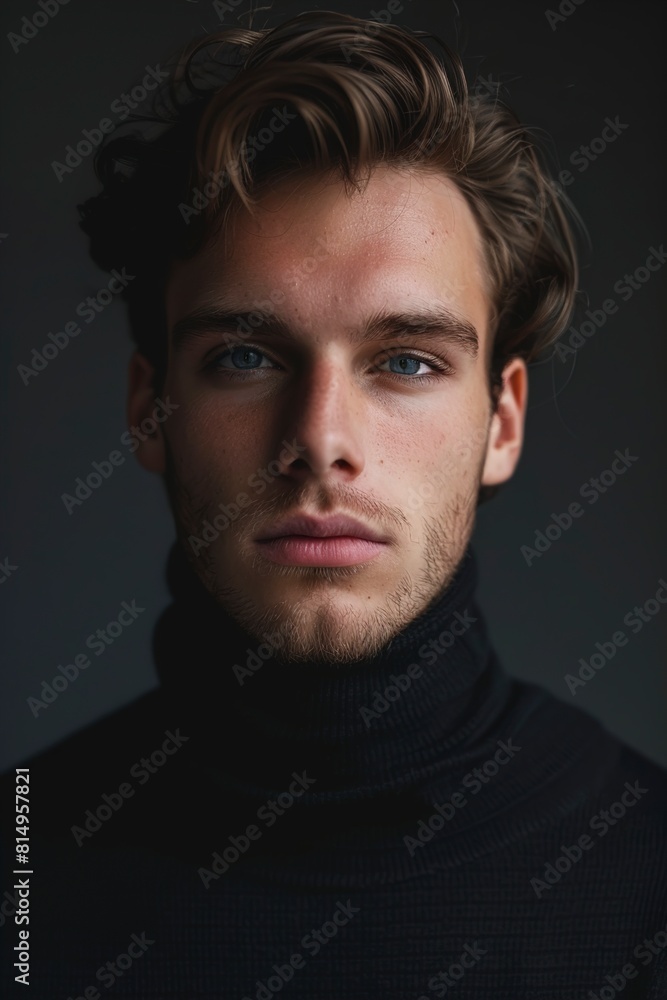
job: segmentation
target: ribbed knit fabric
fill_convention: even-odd
[[[585,713],[505,674],[493,650],[475,595],[477,564],[470,548],[449,588],[374,658],[343,666],[285,663],[274,635],[262,646],[213,603],[176,550],[170,558],[169,578],[175,601],[158,622],[154,643],[161,687],[30,762],[34,867],[31,901],[32,984],[30,998],[117,996],[156,998],[360,1000],[593,1000],[667,999],[667,773],[620,743]],[[2,933],[12,946],[18,929],[8,920]]]

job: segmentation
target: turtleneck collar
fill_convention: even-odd
[[[215,826],[223,813],[231,830],[242,829],[264,804],[278,798],[298,775],[307,780],[307,791],[298,797],[272,833],[253,847],[252,860],[268,877],[311,885],[351,885],[409,877],[416,872],[456,865],[507,846],[525,831],[539,829],[577,807],[601,782],[617,751],[606,733],[587,716],[533,686],[510,679],[500,666],[475,599],[477,563],[469,547],[452,581],[426,611],[412,621],[374,657],[346,665],[287,663],[266,655],[268,649],[248,634],[209,596],[178,550],[172,550],[167,574],[174,601],[158,622],[153,643],[163,692],[187,735],[192,734],[191,765],[206,783]],[[440,804],[465,801],[426,852],[406,850],[407,840]],[[276,865],[279,852],[289,863]]]
[[[389,785],[396,792],[408,787],[418,772],[432,772],[443,767],[443,755],[451,754],[490,728],[502,709],[510,687],[490,646],[484,621],[474,599],[478,573],[473,549],[469,546],[451,583],[426,610],[406,626],[376,656],[345,665],[290,663],[280,659],[279,648],[252,638],[209,596],[177,548],[172,551],[167,575],[175,601],[158,622],[155,639],[156,662],[164,688],[176,697],[182,709],[196,714],[198,730],[205,729],[212,756],[229,786],[258,793],[281,787],[286,775],[307,763],[319,777],[311,798],[323,800],[357,799]]]

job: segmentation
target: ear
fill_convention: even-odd
[[[511,477],[515,470],[522,450],[528,391],[528,375],[526,363],[522,358],[516,357],[507,363],[502,373],[503,383],[496,410],[492,418],[484,467],[481,479],[481,485],[490,486],[503,483]]]
[[[138,460],[146,470],[160,474],[165,473],[165,446],[161,422],[163,416],[156,396],[154,368],[141,352],[135,351],[130,360],[128,370],[128,393],[126,413]]]

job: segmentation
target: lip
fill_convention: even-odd
[[[341,567],[361,564],[375,558],[386,550],[386,544],[358,537],[337,535],[328,537],[299,535],[289,535],[265,540],[258,543],[265,558],[274,563],[285,565],[312,567]]]
[[[388,540],[378,532],[352,517],[342,514],[334,515],[324,518],[319,518],[304,514],[299,514],[285,518],[268,528],[257,537],[256,541],[262,543],[291,536],[306,536],[314,538],[327,539],[337,538],[360,539],[370,542],[379,543],[384,543]]]

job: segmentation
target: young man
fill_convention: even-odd
[[[665,774],[581,712],[502,672],[475,600],[476,568],[470,541],[477,506],[512,476],[521,453],[528,387],[527,366],[567,328],[578,283],[574,244],[562,195],[548,177],[526,131],[497,101],[469,95],[459,59],[400,28],[319,12],[265,31],[227,29],[193,50],[176,78],[168,126],[146,138],[112,139],[98,162],[105,190],[83,208],[94,260],[138,276],[125,289],[137,348],[130,364],[128,417],[143,467],[164,477],[179,537],[168,570],[175,601],[159,622],[154,641],[161,688],[33,762],[40,877],[30,901],[35,951],[31,995],[209,998],[406,998],[492,998],[667,997],[667,910],[665,904]]]

